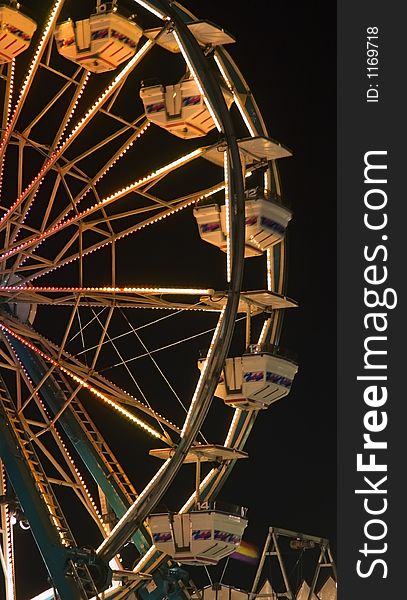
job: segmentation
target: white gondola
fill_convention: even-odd
[[[290,391],[298,366],[293,360],[285,358],[279,355],[274,347],[263,347],[253,346],[250,352],[240,357],[226,359],[222,373],[215,391],[215,395],[223,399],[226,405],[236,408],[247,410],[257,410],[266,409],[273,403],[287,395]],[[200,369],[205,359],[200,359],[198,365]]]
[[[0,64],[9,62],[29,47],[32,36],[37,28],[35,21],[25,15],[15,8],[8,6],[0,6]]]
[[[247,521],[244,515],[245,510],[227,512],[216,509],[208,509],[182,514],[170,514],[166,513],[151,515],[149,521],[154,543],[157,549],[170,556],[176,561],[180,563],[195,565],[213,565],[223,558],[233,553],[237,548],[241,541],[243,533],[247,525]]]
[[[199,232],[202,239],[226,251],[226,236],[222,228],[221,209],[218,205],[213,204],[211,205],[194,208],[193,212],[198,224]]]
[[[141,28],[135,23],[129,20],[112,10],[108,12],[101,12],[91,15],[90,18],[74,22],[70,20],[61,23],[56,27],[55,37],[58,50],[61,55],[94,73],[100,73],[113,70],[135,54],[137,45],[143,33]]]
[[[266,199],[265,194],[258,188],[246,191],[245,210],[245,258],[260,255],[270,247],[282,241],[288,224],[292,217],[291,211],[279,203]],[[225,252],[227,251],[226,222],[226,206],[213,204],[194,208],[194,215],[197,221],[200,235],[202,239],[218,247]]]
[[[204,136],[216,126],[206,105],[203,97],[194,79],[190,78],[173,85],[156,85],[141,88],[140,95],[149,121],[165,129],[178,137],[185,139]],[[224,90],[224,96],[229,108],[233,101],[233,96],[228,90]]]

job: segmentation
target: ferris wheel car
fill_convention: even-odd
[[[258,188],[246,190],[245,198],[245,258],[261,255],[264,251],[283,240],[287,226],[292,216],[291,211],[284,206],[278,198],[272,200],[267,198],[267,194]],[[205,241],[219,247],[222,251],[227,252],[227,243],[226,208],[224,204],[219,207],[214,204],[208,206],[199,206],[194,209],[194,215],[197,221],[201,238]]]
[[[194,215],[197,221],[200,235],[202,239],[226,251],[227,239],[223,229],[222,230],[221,211],[219,206],[215,204],[210,204],[212,205],[194,208]]]
[[[178,137],[186,139],[204,136],[216,126],[206,105],[205,101],[194,79],[190,78],[173,85],[156,85],[141,88],[140,95],[149,121],[165,129]],[[222,89],[228,108],[233,103],[233,96],[228,90]]]
[[[217,564],[219,560],[233,553],[241,542],[242,536],[247,524],[247,520],[244,516],[246,510],[239,507],[233,507],[238,510],[225,511],[218,509],[215,502],[213,509],[193,511],[185,514],[170,514],[166,513],[151,515],[149,521],[154,543],[157,549],[169,555],[179,563],[195,565],[210,565]]]
[[[279,349],[270,345],[254,345],[249,348],[249,352],[240,357],[227,358],[214,395],[223,399],[226,405],[245,410],[259,410],[268,408],[271,404],[287,395],[290,391],[294,377],[298,370],[298,365],[294,360],[281,355]],[[198,363],[200,369],[205,359],[201,359]]]
[[[64,57],[95,73],[100,73],[113,70],[126,60],[132,57],[135,53],[137,45],[142,35],[142,29],[135,23],[127,19],[114,11],[102,12],[92,15],[87,19],[74,22],[70,20],[61,23],[56,27],[55,37],[58,51]]]
[[[0,6],[0,64],[9,62],[18,55],[28,48],[33,34],[37,27],[36,23],[32,19],[25,15],[15,8],[7,6]]]

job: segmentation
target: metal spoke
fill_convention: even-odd
[[[51,38],[54,27],[63,5],[64,0],[57,0],[54,4],[48,19],[41,38],[35,53],[23,85],[20,91],[20,94],[0,144],[0,160],[1,160],[7,147],[8,142],[15,126],[23,106],[27,98],[28,93],[40,64],[41,59]]]
[[[65,258],[60,257],[59,261],[52,261],[39,257],[40,262],[52,263],[49,267],[43,268],[43,265],[26,265],[19,268],[18,272],[21,277],[21,282],[28,282],[36,279],[79,259],[121,239],[140,230],[152,225],[190,206],[199,200],[200,196],[186,200],[173,204],[172,208],[157,213],[153,216],[111,235],[111,236],[84,249],[81,253],[77,252]],[[34,270],[34,273],[24,276],[25,271],[29,272]],[[33,255],[32,258],[36,261],[38,255]],[[10,269],[5,269],[4,272],[9,273]],[[7,260],[7,257],[3,255],[3,260]],[[0,255],[0,263],[2,258]]]
[[[56,149],[64,132],[73,116],[78,101],[84,90],[89,78],[89,72],[84,72],[78,83],[74,79],[68,82],[62,87],[60,91],[26,128],[21,137],[25,138],[29,136],[31,130],[36,124],[43,117],[63,93],[72,85],[72,81],[76,82],[76,87],[68,108],[60,123],[58,130],[50,147],[48,152],[48,156],[52,156]],[[31,190],[19,212],[20,213],[17,220],[13,222],[14,231],[9,236],[9,240],[8,244],[11,245],[18,235],[25,218],[44,180],[43,176]],[[50,212],[54,203],[55,195],[58,188],[58,179],[57,179],[54,190],[47,208],[47,212]],[[23,157],[19,161],[19,167],[23,169]],[[41,171],[46,168],[47,160],[42,165]],[[22,191],[20,188],[17,193],[21,198]],[[78,73],[83,70],[79,69]]]
[[[180,158],[133,182],[125,187],[106,197],[96,204],[65,220],[60,223],[49,228],[40,235],[28,240],[9,250],[0,256],[0,260],[6,260],[15,254],[26,250],[32,246],[44,241],[47,238],[54,235],[67,227],[74,225],[80,221],[101,210],[143,187],[150,181],[162,176],[165,173],[171,172],[176,169],[199,157],[202,153],[202,149],[198,149]]]
[[[126,65],[119,74],[105,90],[67,137],[51,155],[39,173],[3,216],[0,220],[0,229],[15,212],[28,195],[32,192],[34,188],[79,135],[85,128],[98,112],[99,109],[117,88],[130,71],[135,68],[150,49],[153,44],[149,39],[144,45]],[[0,149],[0,159],[3,145],[9,140],[6,134]],[[12,123],[14,118],[13,114]]]
[[[126,359],[127,363],[130,363],[145,357],[151,357],[151,355],[176,346],[197,338],[214,332],[216,328],[211,328],[206,330],[190,336],[181,339],[138,355],[134,357]],[[112,369],[124,365],[120,362],[104,368],[102,372],[105,372]],[[242,317],[236,321],[244,319],[246,317]]]
[[[103,377],[92,369],[86,366],[72,356],[63,351],[59,360],[53,357],[61,350],[58,346],[42,338],[34,331],[22,324],[11,320],[4,317],[0,325],[0,330],[23,344],[47,362],[51,367],[56,368],[93,395],[120,414],[158,439],[167,440],[146,423],[122,407],[122,404],[128,404],[157,420],[170,429],[179,432],[179,428],[152,409],[125,392]]]
[[[8,302],[35,305],[50,305],[59,306],[70,305],[137,308],[155,308],[177,310],[181,309],[194,311],[199,310],[210,312],[219,312],[220,310],[200,303],[199,296],[211,296],[215,293],[212,289],[173,288],[158,287],[154,288],[143,287],[113,288],[108,286],[101,288],[89,288],[85,287],[79,288],[46,287],[0,286],[0,294],[8,298]],[[175,301],[173,297],[183,297],[198,296],[198,302]]]
[[[111,345],[122,362],[125,368],[131,379],[135,385],[138,391],[141,395],[144,401],[151,410],[152,408],[147,398],[143,392],[139,384],[131,371],[128,366],[122,355],[118,349],[116,345],[107,333],[106,334],[107,342]],[[161,429],[163,433],[167,438],[167,439],[171,445],[172,441],[163,426],[159,420],[157,420],[158,425]],[[99,318],[92,309],[92,312],[99,324],[103,327],[101,322]],[[104,339],[101,339],[98,348],[100,352],[100,350],[105,341]]]

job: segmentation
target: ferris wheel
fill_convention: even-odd
[[[27,598],[74,600],[85,598],[134,598],[186,600],[192,584],[183,565],[213,565],[236,550],[247,523],[245,509],[214,501],[237,460],[247,458],[244,447],[258,414],[289,393],[298,365],[279,346],[283,313],[297,304],[285,296],[285,231],[292,215],[282,198],[276,162],[292,153],[269,136],[248,85],[225,47],[237,41],[218,25],[197,18],[175,1],[139,0],[96,4],[88,15],[74,16],[75,2],[38,2],[31,16],[15,2],[0,8],[0,81],[3,107],[0,148],[1,213],[0,294],[0,358],[1,560],[6,600],[15,600],[23,585]],[[29,588],[17,556],[22,535],[32,537],[47,569],[41,590]],[[248,272],[256,277],[256,289],[244,287]],[[195,464],[195,476],[182,475],[186,463]],[[158,506],[175,498],[178,504],[169,511]],[[128,545],[133,549],[132,559],[125,559]]]

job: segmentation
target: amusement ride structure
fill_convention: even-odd
[[[0,458],[1,560],[5,600],[16,600],[26,572],[18,560],[20,536],[32,536],[47,570],[42,591],[32,590],[30,598],[73,600],[92,598],[159,600],[187,600],[198,593],[182,565],[212,565],[237,550],[247,523],[245,508],[221,504],[217,496],[237,460],[248,458],[243,448],[259,414],[288,393],[297,370],[296,361],[279,346],[284,311],[297,305],[285,295],[285,230],[292,216],[282,197],[276,162],[291,155],[289,150],[270,138],[249,87],[225,47],[234,43],[234,37],[215,24],[197,18],[177,2],[162,0],[129,0],[120,5],[98,1],[91,15],[72,16],[75,3],[58,0],[30,15],[16,1],[0,7],[0,73],[2,104],[0,155],[1,214],[0,293]],[[244,288],[244,267],[251,270],[251,262],[262,281],[255,290]],[[111,447],[124,442],[137,465],[133,471]],[[196,465],[190,492],[179,481],[185,463]],[[162,505],[175,486],[179,505],[170,511]],[[222,436],[210,437],[214,419],[226,423]],[[164,370],[158,354],[167,351],[169,357]],[[182,344],[192,343],[187,352],[177,353]],[[130,546],[133,558],[125,559]]]

